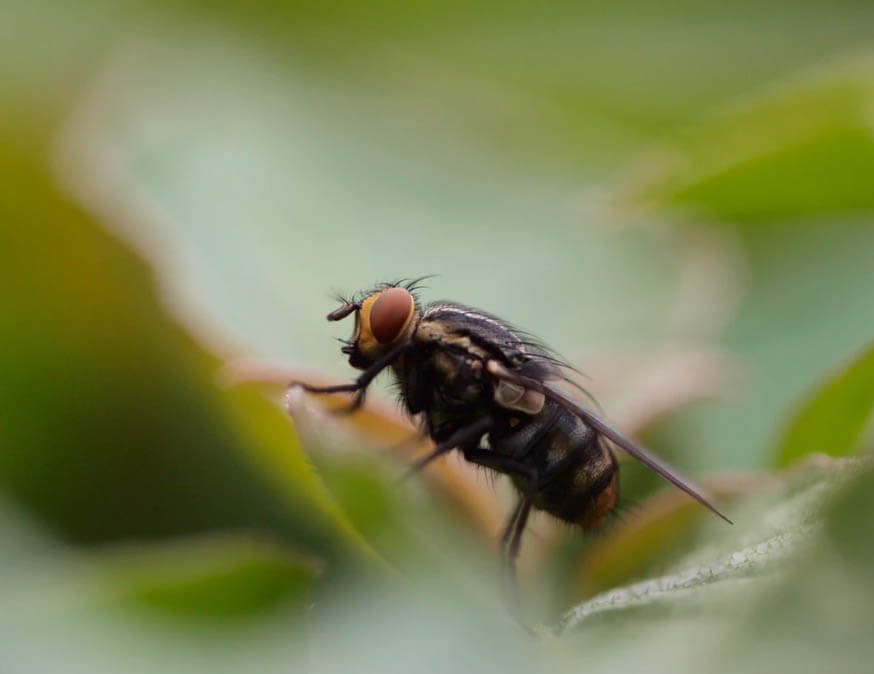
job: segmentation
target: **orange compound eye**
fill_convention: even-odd
[[[370,326],[372,334],[380,344],[388,344],[397,339],[407,324],[414,310],[414,301],[410,292],[404,288],[394,287],[382,291],[372,306],[370,313]]]

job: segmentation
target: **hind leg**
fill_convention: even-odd
[[[504,455],[498,454],[490,450],[471,449],[464,451],[464,458],[471,462],[504,474],[520,476],[526,480],[525,493],[511,515],[501,537],[501,557],[511,606],[518,615],[519,604],[515,562],[521,539],[521,535],[527,521],[539,483],[537,471],[533,466]]]

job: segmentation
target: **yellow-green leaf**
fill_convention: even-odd
[[[779,444],[777,455],[777,465],[785,466],[804,456],[813,453],[823,453],[833,456],[846,456],[852,454],[874,409],[874,342],[850,362],[832,374],[823,382],[814,388],[791,420]]]

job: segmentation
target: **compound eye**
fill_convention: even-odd
[[[383,290],[375,301],[370,312],[370,326],[372,334],[380,344],[388,344],[397,339],[406,325],[414,309],[414,301],[410,292],[403,288],[396,287]]]

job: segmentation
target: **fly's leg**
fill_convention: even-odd
[[[515,577],[515,559],[518,555],[521,538],[521,534],[527,520],[534,497],[539,486],[536,480],[529,479],[527,484],[526,495],[521,498],[513,512],[500,539],[500,548],[511,576]],[[542,442],[554,427],[560,416],[560,411],[556,410],[545,423],[541,423],[534,433],[524,441],[523,449],[515,458],[523,460]],[[515,544],[515,552],[511,552],[510,543],[514,538],[518,539]],[[522,525],[517,524],[522,517]],[[518,529],[518,535],[514,534]]]
[[[475,422],[457,430],[444,441],[437,444],[429,454],[412,464],[403,477],[405,479],[423,468],[429,463],[440,456],[456,448],[471,444],[478,445],[481,438],[495,424],[490,417],[483,417]]]
[[[503,551],[506,547],[513,533],[515,524],[519,517],[523,503],[523,499],[520,499],[514,509],[504,529],[500,539],[500,549]]]
[[[362,406],[366,393],[367,388],[379,373],[394,362],[409,346],[409,342],[402,342],[378,359],[365,370],[351,383],[325,387],[312,386],[303,382],[292,382],[289,386],[299,386],[309,393],[318,394],[349,393],[357,393],[348,407],[342,408],[336,412],[344,414],[354,412]]]
[[[525,525],[539,485],[538,474],[536,468],[517,459],[496,453],[490,450],[473,449],[464,451],[464,458],[473,463],[506,474],[523,477],[526,481],[526,490],[524,495],[508,521],[501,539],[501,555],[510,605],[517,618],[520,614],[518,584],[516,575],[515,560],[521,538],[521,532]],[[507,546],[507,541],[516,541],[515,553],[511,554],[511,547]]]
[[[552,480],[581,463],[584,457],[584,452],[597,436],[593,436],[584,442],[572,447],[568,454],[556,463],[550,466],[533,480],[528,481],[525,493],[517,507],[517,515],[513,526],[506,530],[501,542],[506,546],[505,555],[515,572],[515,560],[518,556],[521,544],[521,538],[531,510],[536,493],[549,484]]]
[[[516,572],[516,561],[521,545],[521,539],[537,493],[557,477],[578,465],[584,460],[586,450],[592,442],[597,441],[597,436],[593,434],[569,449],[567,455],[540,473],[535,467],[511,457],[480,449],[465,451],[465,459],[474,463],[506,474],[519,476],[526,480],[525,490],[507,524],[501,538],[501,553],[503,566],[508,580],[512,607],[518,612],[518,584]]]

